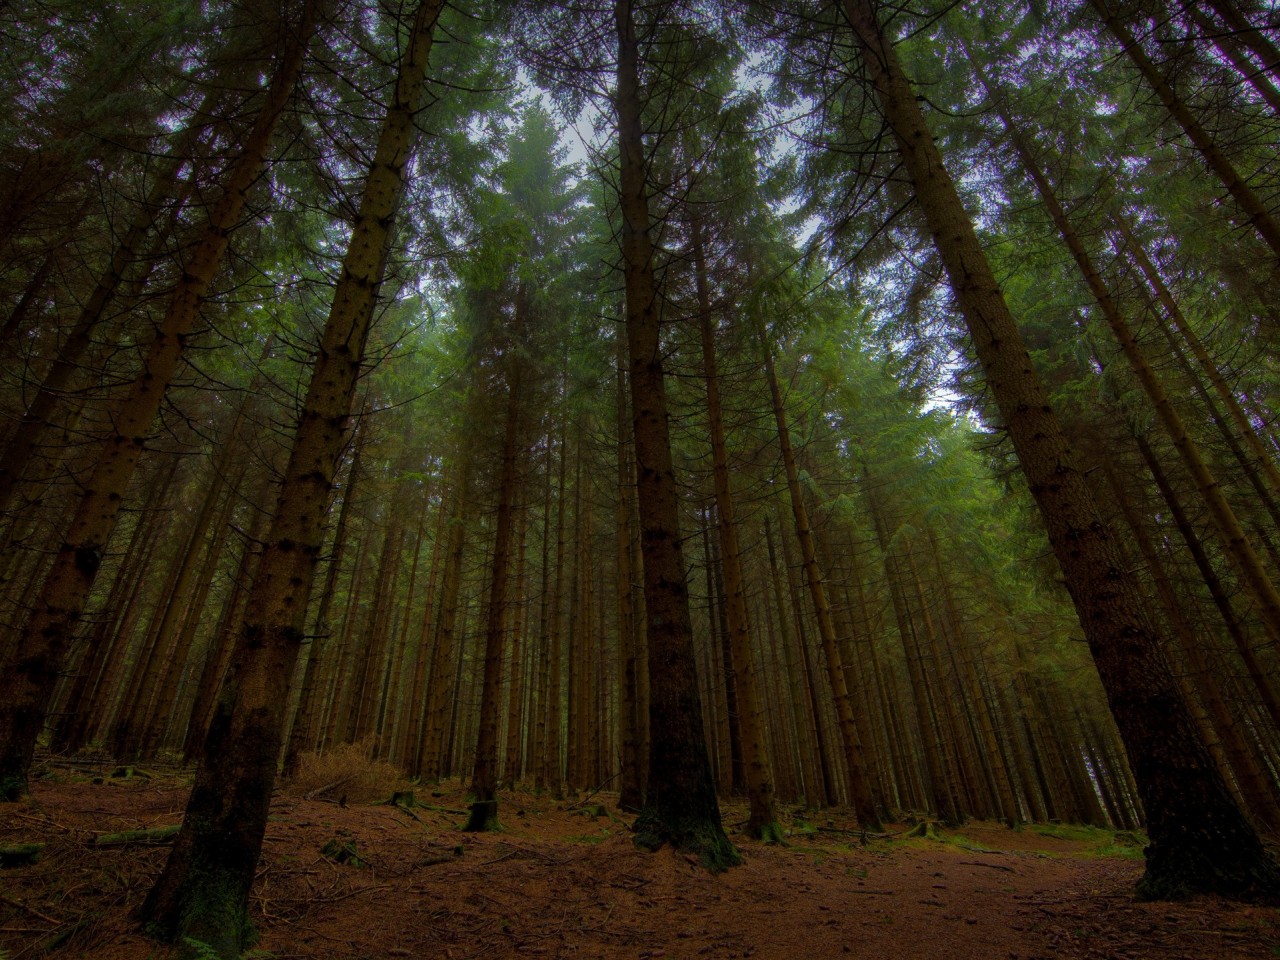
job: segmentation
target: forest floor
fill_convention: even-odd
[[[1175,904],[1135,902],[1131,891],[1142,869],[1138,838],[1082,828],[972,824],[936,839],[905,837],[906,827],[864,841],[846,811],[787,812],[788,845],[764,846],[741,838],[746,808],[727,804],[724,817],[743,853],[743,865],[713,876],[682,853],[638,851],[609,793],[574,803],[512,791],[501,796],[501,833],[463,834],[464,786],[452,780],[434,789],[417,787],[415,808],[341,800],[337,789],[276,796],[252,903],[260,958],[705,958],[936,958],[998,960],[1045,958],[1225,960],[1280,957],[1280,910],[1203,897]],[[45,842],[37,862],[0,869],[0,959],[9,960],[49,956],[98,960],[162,960],[172,953],[144,938],[130,917],[165,861],[167,846],[98,846],[102,834],[178,824],[188,783],[175,775],[112,777],[110,769],[60,767],[34,784],[31,799],[0,806],[0,845]]]

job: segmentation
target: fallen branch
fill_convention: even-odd
[[[580,801],[570,805],[565,809],[573,809],[577,807],[586,805],[599,791],[603,789],[620,776],[622,772],[618,772],[613,775],[595,787]]]
[[[0,901],[11,906],[24,911],[29,914],[47,923],[53,924],[55,926],[60,926],[64,921],[53,918],[41,912],[28,904],[14,900],[0,893]]]
[[[972,861],[960,861],[960,865],[970,865],[999,870],[1012,873],[1017,873],[1014,869],[1008,866],[1001,864],[988,863]]]
[[[304,795],[304,799],[309,800],[315,799],[320,795],[343,785],[352,779],[352,775],[347,775],[331,783],[327,784],[315,789]]]

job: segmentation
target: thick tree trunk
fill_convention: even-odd
[[[287,741],[282,764],[282,774],[291,778],[297,771],[300,757],[303,752],[314,747],[315,734],[319,719],[319,675],[324,656],[336,646],[329,643],[329,614],[344,559],[349,518],[359,485],[363,444],[361,440],[361,426],[366,422],[362,416],[357,422],[352,440],[353,453],[334,531],[333,546],[329,556],[324,580],[308,646],[297,710]]]
[[[308,597],[321,547],[333,480],[347,437],[348,416],[383,275],[395,216],[405,184],[405,170],[416,135],[414,115],[421,101],[432,38],[443,0],[427,0],[418,7],[405,41],[399,73],[369,172],[299,422],[237,647],[234,666],[210,728],[182,827],[166,866],[141,911],[158,934],[206,943],[218,957],[237,957],[249,934],[247,904],[265,829],[283,730],[287,688],[302,639]]]
[[[617,490],[615,524],[618,639],[621,664],[619,683],[619,720],[622,755],[621,759],[619,807],[637,811],[643,806],[643,788],[640,758],[640,710],[646,706],[639,702],[639,682],[637,664],[639,642],[637,637],[640,614],[634,602],[634,584],[637,573],[632,562],[634,527],[632,520],[635,480],[627,390],[625,345],[620,330],[617,340]]]
[[[1189,681],[1195,683],[1211,728],[1205,734],[1205,740],[1226,778],[1233,777],[1241,798],[1260,823],[1273,831],[1280,829],[1280,806],[1249,746],[1240,733],[1240,725],[1232,715],[1223,697],[1220,685],[1203,648],[1202,641],[1184,615],[1177,593],[1143,521],[1131,503],[1128,494],[1112,466],[1104,462],[1102,469],[1142,557],[1148,568],[1165,614],[1190,669]],[[1211,735],[1219,738],[1216,751]]]
[[[883,34],[872,0],[843,0],[843,6],[863,51],[868,74],[967,323],[977,357],[1042,516],[1130,758],[1148,819],[1147,871],[1138,889],[1144,897],[1163,898],[1201,891],[1243,896],[1280,892],[1280,875],[1216,771],[1142,611],[1135,588],[1078,468],[1022,338],[928,128],[915,95],[894,50]]]
[[[631,0],[616,0],[615,13],[618,44],[616,107],[619,130],[621,211],[631,395],[638,478],[650,676],[650,763],[645,805],[635,825],[637,844],[655,850],[665,843],[696,853],[710,870],[719,870],[739,862],[739,856],[724,834],[705,745],[695,669],[688,593],[678,525],[679,506],[670,445],[648,199],[637,40]]]

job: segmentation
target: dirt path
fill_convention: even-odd
[[[1129,895],[1142,863],[1105,833],[1059,830],[1060,836],[974,823],[947,840],[861,839],[845,818],[826,812],[813,824],[793,816],[790,845],[770,848],[742,841],[745,864],[716,877],[670,850],[651,856],[632,847],[625,819],[525,794],[503,796],[501,834],[465,835],[456,829],[464,802],[456,784],[416,798],[439,809],[352,805],[282,796],[275,802],[253,905],[264,958],[619,958],[939,958],[1001,960],[1044,958],[1229,960],[1280,956],[1280,910],[1200,898],[1181,904],[1139,904]],[[128,918],[164,861],[166,847],[95,848],[93,838],[105,832],[177,823],[186,791],[175,780],[105,780],[101,782],[38,782],[31,803],[0,806],[0,844],[39,841],[49,844],[37,864],[0,869],[0,956],[12,960],[43,956],[128,960],[168,956],[136,931]],[[726,822],[745,820],[745,811],[728,807]]]

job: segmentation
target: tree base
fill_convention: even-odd
[[[770,821],[763,824],[756,824],[748,823],[746,831],[749,836],[769,845],[785,845],[785,836],[782,826],[776,821]]]
[[[1155,842],[1146,847],[1146,871],[1135,888],[1138,899],[1146,901],[1176,901],[1202,894],[1214,894],[1230,899],[1251,902],[1280,902],[1280,867],[1259,844],[1254,849],[1243,852],[1220,849],[1209,851],[1195,849],[1164,853]]]
[[[26,775],[16,774],[0,775],[0,802],[17,802],[22,800],[30,794],[28,782]]]
[[[203,871],[197,881],[186,885],[181,892],[181,904],[173,914],[157,910],[149,898],[141,910],[148,935],[162,942],[174,943],[178,948],[178,960],[238,960],[243,950],[251,946],[256,939],[256,933],[248,916],[244,903],[247,898],[234,881],[217,877],[215,871]]]
[[[741,855],[728,839],[717,819],[682,817],[663,817],[654,807],[646,807],[638,817],[634,826],[635,835],[633,841],[638,848],[654,852],[669,843],[674,849],[696,855],[702,866],[712,873],[718,873],[741,863]]]
[[[489,832],[501,830],[497,815],[498,805],[498,800],[485,800],[473,802],[470,806],[470,817],[462,829],[467,832]]]

